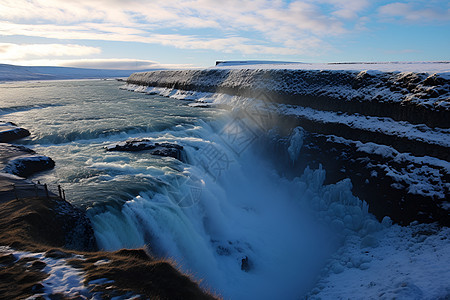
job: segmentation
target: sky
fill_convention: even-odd
[[[0,0],[0,63],[22,65],[38,65],[120,69],[134,69],[208,67],[214,65],[216,60],[270,60],[317,63],[337,62],[436,61],[450,61],[450,2],[442,0],[389,1],[379,0],[303,0],[299,1],[267,0],[240,1],[236,0],[15,0]]]

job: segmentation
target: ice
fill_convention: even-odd
[[[295,128],[294,128],[290,138],[290,144],[288,148],[288,151],[291,159],[293,163],[296,161],[299,156],[300,152],[301,149],[303,145],[303,141],[305,133],[302,127],[297,127]]]
[[[442,199],[446,198],[447,194],[450,189],[450,185],[445,179],[450,173],[450,162],[429,156],[418,157],[407,153],[402,153],[389,146],[376,144],[371,142],[365,143],[345,139],[340,137],[332,136],[327,136],[330,141],[356,146],[357,150],[369,154],[377,154],[388,160],[387,162],[377,164],[384,172],[383,176],[388,176],[392,178],[397,182],[392,184],[394,188],[402,189],[407,185],[408,192],[412,194],[418,194],[430,197],[434,197]],[[400,168],[389,165],[393,163],[404,165],[404,167]],[[372,177],[380,176],[376,171],[372,171]]]
[[[378,240],[378,246],[361,249],[364,239],[354,236],[340,249],[334,260],[329,261],[331,268],[325,272],[314,290],[309,294],[312,299],[430,299],[444,299],[450,295],[450,288],[446,279],[450,277],[450,258],[448,254],[450,250],[450,232],[449,228],[438,229],[433,225],[415,225],[401,227],[397,225],[390,226],[374,234]],[[337,264],[339,272],[335,272]]]

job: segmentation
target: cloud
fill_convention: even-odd
[[[277,46],[268,45],[267,43],[257,44],[252,40],[248,38],[234,36],[217,38],[201,37],[194,35],[168,34],[149,34],[137,29],[130,29],[122,28],[117,31],[117,27],[106,24],[99,24],[94,27],[92,24],[82,24],[74,26],[50,25],[30,25],[18,24],[7,22],[0,22],[0,34],[7,35],[24,35],[36,37],[43,36],[56,39],[62,36],[66,39],[89,40],[121,41],[126,42],[137,42],[170,46],[181,49],[196,49],[220,51],[226,53],[239,52],[245,54],[255,54],[260,53],[282,55],[294,55],[310,50],[307,46],[313,44],[312,41],[317,45],[320,40],[312,38],[304,38],[301,42],[297,41],[296,46],[291,43],[291,48],[285,45]]]
[[[150,1],[130,0],[126,1],[112,0],[0,0],[0,35],[15,35],[34,36],[58,39],[81,39],[115,41],[130,41],[159,44],[186,49],[201,49],[248,54],[294,55],[318,51],[308,47],[321,44],[323,49],[329,47],[324,40],[329,36],[334,36],[347,33],[349,25],[342,22],[353,18],[356,20],[359,12],[367,6],[367,0],[311,0],[287,2],[283,1],[257,0],[242,1],[234,0],[223,1],[215,0],[158,0]],[[199,29],[208,33],[197,34]]]
[[[187,64],[163,64],[153,61],[146,60],[126,59],[117,59],[113,58],[111,59],[90,59],[70,60],[66,60],[58,63],[58,65],[62,66],[83,68],[100,69],[132,70],[164,69],[177,68],[177,69],[184,68],[190,68],[194,66]]]
[[[52,66],[73,67],[77,68],[100,69],[123,70],[135,70],[174,69],[183,69],[194,68],[194,66],[190,64],[163,64],[158,62],[146,60],[126,59],[120,58],[98,59],[63,59],[44,58],[40,59],[23,60],[7,61],[2,61],[2,63],[26,66]]]
[[[379,15],[387,20],[395,20],[411,22],[418,22],[416,21],[425,22],[450,21],[450,9],[436,6],[432,6],[429,4],[433,4],[433,1],[429,2],[419,3],[404,3],[398,2],[392,3],[382,6],[378,9]]]
[[[27,59],[31,59],[39,57],[52,57],[56,56],[60,57],[67,56],[83,56],[102,53],[100,49],[95,47],[91,47],[73,44],[20,44],[4,43],[0,43],[0,61],[11,61]]]

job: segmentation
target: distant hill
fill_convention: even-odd
[[[71,79],[87,79],[119,77],[127,77],[138,70],[120,70],[96,69],[77,68],[67,67],[34,66],[21,66],[4,64],[0,64],[0,81],[10,81],[33,80],[48,80]],[[150,69],[145,71],[160,70],[162,69]],[[139,70],[140,72],[145,70]]]

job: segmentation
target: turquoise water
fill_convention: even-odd
[[[219,112],[209,109],[188,107],[188,103],[167,98],[133,93],[118,88],[125,84],[115,81],[88,80],[84,81],[64,81],[7,83],[1,85],[0,101],[1,105],[1,120],[12,121],[32,132],[32,136],[19,142],[31,147],[39,153],[50,156],[57,163],[54,170],[37,176],[33,179],[52,184],[60,183],[65,190],[68,200],[77,205],[91,207],[98,203],[116,201],[120,203],[148,189],[155,184],[153,178],[144,173],[149,169],[161,170],[168,168],[178,172],[179,162],[175,160],[133,153],[106,152],[103,146],[131,138],[169,135],[168,139],[175,139],[172,134],[180,132],[187,135],[199,120],[208,120]]]

